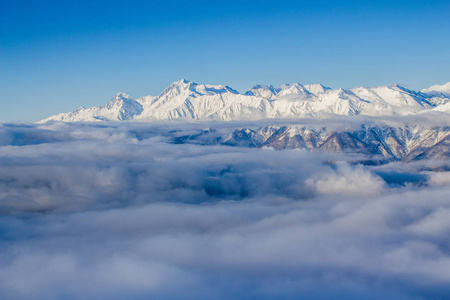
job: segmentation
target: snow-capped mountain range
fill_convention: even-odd
[[[83,121],[154,120],[184,119],[229,121],[234,120],[253,120],[269,118],[295,118],[309,116],[319,116],[323,117],[337,115],[352,116],[359,115],[379,116],[390,115],[408,115],[424,113],[432,111],[444,113],[450,113],[450,82],[444,85],[435,85],[419,92],[408,89],[396,84],[372,88],[360,87],[348,90],[341,89],[334,89],[318,84],[303,85],[298,83],[282,85],[278,87],[262,85],[255,85],[248,91],[242,94],[227,86],[198,84],[187,80],[183,79],[172,84],[157,96],[146,96],[135,99],[122,92],[117,94],[103,106],[97,106],[89,108],[81,107],[72,112],[58,114],[42,120],[38,123],[50,121],[76,122]]]

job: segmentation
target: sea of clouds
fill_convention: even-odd
[[[354,156],[332,153],[311,153],[305,150],[281,150],[209,145],[202,143],[175,143],[173,137],[194,133],[206,125],[173,122],[155,124],[125,123],[65,124],[0,124],[0,298],[5,299],[430,299],[450,298],[450,171],[448,161],[394,162],[380,166],[366,166],[354,163]],[[217,133],[237,125],[217,125]]]

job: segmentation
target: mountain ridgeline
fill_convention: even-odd
[[[55,115],[38,122],[43,123],[49,121],[78,122],[105,121],[138,120],[146,121],[180,119],[195,120],[217,120],[222,121],[271,119],[288,118],[292,119],[309,116],[332,117],[336,115],[347,116],[365,115],[372,116],[401,115],[413,115],[433,111],[450,113],[450,83],[440,86],[436,85],[419,92],[413,91],[398,85],[392,85],[373,88],[360,87],[349,90],[329,88],[320,84],[301,85],[297,83],[293,84],[284,84],[279,87],[260,85],[256,85],[246,92],[242,94],[227,86],[219,85],[203,85],[182,79],[172,84],[156,97],[146,96],[135,99],[124,93],[119,93],[103,106],[97,106],[89,108],[81,107],[74,111]]]
[[[380,161],[413,161],[425,159],[445,160],[450,159],[450,126],[427,126],[414,124],[402,125],[396,124],[390,125],[381,123],[369,125],[361,125],[339,128],[335,126],[321,126],[317,123],[312,125],[303,125],[297,124],[260,126],[251,124],[225,128],[217,127],[210,127],[203,129],[185,131],[181,130],[167,131],[164,135],[172,143],[180,144],[225,145],[239,147],[262,148],[266,147],[278,150],[291,149],[305,149],[313,152],[320,151],[335,153],[359,154],[373,162]]]
[[[94,122],[89,126],[94,126],[95,121],[145,121],[151,123],[135,122],[119,122],[133,128],[137,139],[150,138],[152,133],[139,134],[138,128],[162,128],[170,123],[175,129],[157,133],[173,144],[191,143],[206,145],[224,145],[228,146],[283,149],[306,149],[310,151],[324,151],[334,153],[355,153],[367,158],[370,162],[389,161],[412,161],[424,159],[449,160],[450,153],[450,84],[435,86],[419,92],[413,91],[397,85],[391,85],[374,88],[332,89],[320,84],[307,85],[295,84],[286,84],[279,87],[256,85],[244,94],[239,93],[228,86],[216,85],[201,85],[185,80],[181,80],[171,85],[156,97],[148,96],[134,99],[124,93],[119,93],[105,105],[89,108],[82,107],[72,112],[59,114],[43,120],[37,123],[44,123],[52,121],[75,122]],[[174,119],[192,121],[186,130],[167,120]]]

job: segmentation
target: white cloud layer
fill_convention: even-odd
[[[447,172],[436,172],[429,169],[445,169],[449,162],[398,163],[375,167],[349,164],[342,155],[312,153],[302,150],[276,150],[168,143],[166,133],[174,128],[127,124],[122,126],[49,124],[45,125],[4,125],[0,130],[2,144],[0,154],[0,290],[2,299],[245,299],[444,299],[450,297],[450,183]],[[186,134],[191,127],[178,125]]]

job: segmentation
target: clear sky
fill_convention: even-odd
[[[34,121],[53,114],[72,110],[80,106],[102,105],[121,90],[135,97],[158,94],[172,82],[184,78],[200,83],[226,84],[243,93],[254,84],[321,83],[331,87],[377,86],[392,83],[399,83],[415,90],[450,81],[450,1],[264,1],[180,1],[176,0],[164,1],[98,1],[0,0],[0,121],[24,120]]]

